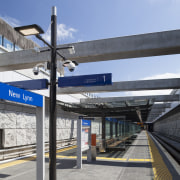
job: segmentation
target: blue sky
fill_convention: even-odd
[[[48,38],[48,28],[50,24],[51,10],[52,5],[57,7],[58,23],[58,30],[60,33],[60,37],[57,41],[62,44],[73,42],[94,40],[101,39],[147,33],[165,31],[177,29],[180,29],[180,13],[179,9],[180,5],[180,0],[37,0],[26,1],[24,0],[19,0],[13,1],[11,0],[1,1],[0,12],[0,17],[6,20],[14,26],[33,24],[38,24],[43,28],[46,33],[44,38]],[[113,81],[123,81],[144,79],[161,78],[180,77],[180,55],[171,55],[169,56],[165,56],[142,58],[120,60],[85,64],[80,64],[76,71],[72,73],[66,71],[66,75],[96,74],[97,73],[113,73]],[[128,95],[139,94],[130,92],[125,94]],[[139,95],[145,95],[141,93]],[[153,94],[152,90],[150,93]],[[162,91],[158,93],[163,93]]]

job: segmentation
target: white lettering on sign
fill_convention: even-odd
[[[29,96],[27,96],[23,94],[23,99],[25,102],[29,101],[33,101],[33,98]]]
[[[20,94],[13,92],[14,91],[9,89],[9,96],[13,97],[14,98],[20,98]]]

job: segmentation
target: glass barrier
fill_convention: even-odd
[[[2,47],[2,35],[0,35],[0,44]]]
[[[10,41],[8,39],[4,38],[3,46],[9,51],[12,52],[10,51],[14,51],[14,44]]]
[[[112,133],[114,139],[116,136],[116,123],[114,121],[112,125],[113,127],[112,128],[113,132]]]
[[[105,131],[106,133],[106,137],[105,135],[106,139],[109,139],[110,137],[110,121],[106,121],[106,126],[105,124],[106,129]]]
[[[135,123],[129,121],[123,120],[115,122],[107,120],[105,122],[105,139],[102,139],[102,130],[96,138],[97,142],[97,146],[99,147],[100,152],[105,152],[106,148],[109,148],[118,146],[124,148],[126,148],[127,144],[131,143],[132,139],[135,137],[132,137],[141,131],[141,127]],[[111,138],[111,134],[112,132],[112,136]],[[117,134],[117,138],[116,136]]]
[[[15,45],[15,51],[19,51],[23,49],[19,47],[20,46]]]

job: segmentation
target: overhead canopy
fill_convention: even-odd
[[[157,96],[143,96],[121,97],[95,98],[81,99],[80,102],[81,104],[71,107],[72,106],[64,107],[64,110],[78,113],[83,114],[89,116],[101,117],[103,116],[107,117],[120,116],[126,116],[126,120],[137,121],[141,121],[145,122],[150,112],[151,112],[151,117],[157,116],[164,111],[165,108],[171,108],[171,102],[175,101],[179,101],[179,95],[159,95],[161,96],[155,95]],[[111,85],[113,86],[103,86],[81,87],[74,87],[62,88],[58,89],[58,93],[62,94],[66,93],[67,94],[83,92],[103,92],[122,91],[145,90],[169,89],[180,88],[180,78],[174,79],[166,79],[146,80],[132,81],[116,82]],[[153,104],[153,112],[150,111]],[[160,104],[154,104],[158,102],[163,102]],[[154,109],[158,110],[156,113]]]
[[[81,102],[84,102],[79,104],[75,104],[63,105],[62,108],[66,111],[78,113],[86,115],[90,117],[112,117],[125,116],[127,121],[128,120],[136,122],[142,121],[145,122],[150,112],[152,113],[151,114],[156,115],[165,110],[165,108],[170,108],[172,104],[168,102],[166,103],[153,104],[156,102],[155,97],[159,102],[160,100],[161,99],[167,101],[168,99],[171,101],[178,101],[179,96],[173,95],[169,95],[164,96],[142,96],[140,97],[136,96],[132,97],[128,97],[118,98],[122,100],[118,101],[112,97],[111,101],[105,102],[104,99],[108,99],[109,98],[101,98],[95,99],[97,98],[89,99],[81,99]],[[152,112],[151,111],[151,110],[153,106],[153,110]]]
[[[113,82],[112,85],[102,86],[95,86],[77,87],[58,88],[56,93],[61,94],[72,94],[88,92],[94,93],[103,92],[114,92],[127,91],[131,91],[150,90],[169,89],[176,89],[180,88],[180,78],[175,78],[171,79],[164,79],[146,80],[128,81],[117,82]]]
[[[172,30],[174,31],[169,31],[145,34],[122,37],[98,40],[68,44],[70,46],[74,46],[76,52],[74,55],[70,55],[66,50],[61,50],[61,53],[68,59],[75,60],[79,63],[83,63],[112,60],[142,57],[157,56],[161,55],[178,54],[180,53],[180,30]],[[175,101],[179,99],[177,96],[160,97],[136,98],[132,99],[128,97],[126,98],[116,98],[116,100],[110,99],[107,102],[98,100],[81,100],[85,104],[79,105],[61,105],[66,110],[76,112],[91,116],[127,116],[125,118],[133,121],[146,120],[153,103],[162,101],[163,102]],[[58,89],[58,94],[69,94],[89,92],[107,92],[130,91],[166,89],[175,89],[180,87],[180,79],[164,79],[162,80],[146,80],[136,81],[114,82],[112,86],[80,87],[66,88]],[[12,52],[0,54],[0,71],[16,70],[20,69],[31,68],[38,63],[50,61],[50,54],[47,50],[47,48],[40,48],[40,53],[33,49],[25,50],[16,52]],[[152,106],[160,109],[170,107],[170,104],[165,104],[161,105],[155,104]],[[63,47],[68,45],[60,45],[57,48]]]
[[[117,97],[111,97],[95,98],[91,98],[81,99],[80,102],[83,103],[89,104],[104,103],[118,102],[127,101],[137,101],[150,100],[154,102],[165,102],[178,101],[180,100],[180,96],[178,95],[155,95],[153,96],[133,96]]]
[[[172,31],[168,31],[152,33],[121,37],[112,38],[83,42],[74,43],[63,45],[56,46],[59,48],[66,46],[74,46],[76,53],[72,55],[66,50],[59,51],[68,59],[74,60],[79,63],[83,63],[103,61],[133,58],[142,57],[157,56],[161,55],[180,54],[180,30],[174,30]],[[38,63],[46,62],[50,60],[50,53],[47,51],[43,51],[48,48],[40,48],[40,51],[44,52],[37,52],[31,49],[29,50],[25,50],[16,52],[12,52],[0,54],[0,71],[16,70],[21,69],[32,68]]]

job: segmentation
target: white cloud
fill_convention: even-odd
[[[155,79],[163,79],[176,78],[180,78],[180,73],[163,73],[165,74],[160,74],[147,77],[146,77],[141,80]]]
[[[143,96],[158,95],[166,95],[170,94],[172,90],[148,90],[150,91],[146,90],[148,91],[137,91],[127,92],[126,91],[125,96]]]
[[[128,96],[139,96],[154,95],[166,95],[170,94],[172,90],[150,90],[148,91],[137,91],[127,92],[125,93],[127,97]],[[176,78],[180,78],[180,73],[163,73],[165,74],[160,74],[148,77],[143,78],[142,80],[158,79],[163,79]]]
[[[71,28],[68,27],[64,24],[58,24],[57,27],[57,41],[60,42],[64,40],[66,40],[70,38],[70,39],[73,38],[73,32],[74,34],[77,30],[73,28],[69,27]],[[48,29],[44,35],[42,35],[45,40],[49,42],[50,42],[51,38],[51,28],[49,25]]]
[[[20,21],[14,18],[7,16],[1,16],[0,14],[0,18],[1,18],[5,21],[10,25],[13,27],[17,27],[20,26],[21,22],[20,24]]]

